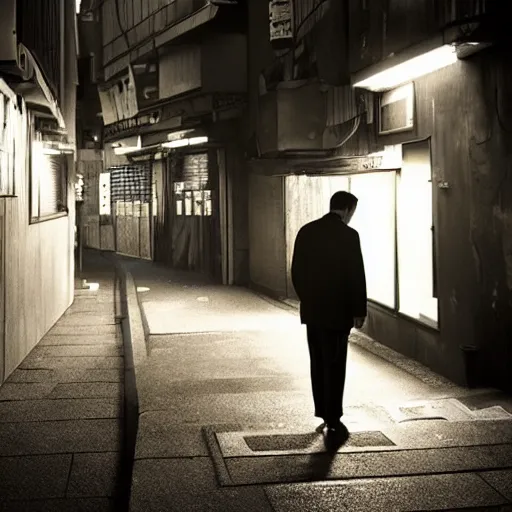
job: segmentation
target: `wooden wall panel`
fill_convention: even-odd
[[[277,295],[286,296],[286,245],[285,240],[283,179],[279,177],[267,177],[251,174],[249,182],[249,214],[250,278],[252,283]]]
[[[5,236],[5,283],[6,303],[5,326],[5,378],[14,370],[63,313],[73,300],[74,266],[73,250],[74,230],[74,186],[68,186],[68,199],[69,215],[58,219],[30,225],[28,208],[29,200],[27,131],[28,131],[26,111],[23,107],[24,115],[18,117],[16,129],[16,140],[18,144],[16,154],[16,171],[17,197],[5,200],[6,231]]]

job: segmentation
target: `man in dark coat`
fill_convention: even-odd
[[[302,227],[296,237],[291,270],[292,281],[300,301],[301,324],[306,324],[311,363],[311,378],[316,417],[322,418],[325,424],[318,428],[327,427],[327,433],[348,436],[348,431],[339,419],[343,416],[343,397],[346,368],[348,338],[352,327],[362,328],[367,312],[367,298],[364,266],[358,232],[348,226],[357,206],[357,197],[347,192],[342,191],[334,194],[330,202],[330,213]]]

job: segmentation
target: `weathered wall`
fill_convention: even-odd
[[[249,263],[251,284],[274,295],[286,296],[286,252],[283,178],[277,177],[268,177],[252,174],[249,178],[249,240],[250,252]]]
[[[431,137],[434,181],[434,222],[437,234],[438,284],[440,311],[440,337],[426,346],[419,344],[406,352],[439,371],[462,382],[464,368],[460,345],[473,345],[480,348],[480,361],[491,381],[503,386],[508,378],[507,365],[512,364],[511,339],[512,298],[511,275],[512,262],[511,253],[512,241],[511,218],[512,203],[511,188],[511,131],[502,123],[510,114],[511,106],[505,104],[503,92],[510,87],[512,75],[505,57],[490,51],[426,76],[416,81],[417,124],[413,132],[379,137],[382,144],[395,144]],[[400,343],[397,337],[385,332],[386,326],[382,324],[374,333],[389,340],[395,345]],[[438,184],[447,181],[450,189],[440,189]]]
[[[26,111],[24,107],[23,114],[18,116],[16,131],[17,148],[15,161],[16,183],[16,197],[0,199],[5,209],[5,287],[6,301],[5,324],[5,378],[14,370],[63,313],[73,300],[74,268],[73,252],[74,200],[74,186],[68,186],[68,200],[69,214],[60,218],[34,224],[29,224],[29,211],[28,152],[27,141],[28,131]]]

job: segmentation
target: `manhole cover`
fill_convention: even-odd
[[[305,450],[317,442],[322,436],[316,433],[308,433],[304,434],[272,435],[266,435],[244,436],[245,442],[253,452]],[[381,432],[375,431],[370,432],[360,432],[352,433],[348,441],[344,446],[347,447],[378,447],[395,446],[395,444]]]

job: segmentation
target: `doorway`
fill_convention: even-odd
[[[181,153],[175,153],[170,157],[169,164],[170,200],[170,207],[171,263],[174,268],[201,273],[219,283],[223,281],[223,271],[220,220],[220,201],[219,170],[214,151],[206,152],[185,154]]]
[[[115,230],[115,245],[117,253],[124,255],[142,259],[152,259],[152,236],[151,232],[152,226],[152,206],[153,200],[152,196],[153,190],[152,184],[151,169],[150,165],[136,165],[110,168],[110,191]]]

